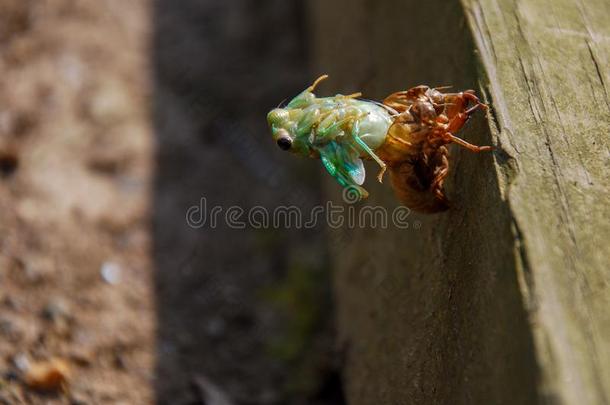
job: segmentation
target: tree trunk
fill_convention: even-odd
[[[490,114],[476,114],[459,136],[479,145],[495,144],[494,154],[474,154],[452,146],[448,193],[453,205],[449,212],[428,216],[411,214],[409,229],[360,227],[332,232],[339,333],[346,352],[345,382],[349,404],[524,404],[550,402],[564,404],[602,404],[610,402],[610,248],[608,171],[610,122],[610,3],[606,0],[575,1],[561,0],[511,0],[415,1],[318,0],[310,3],[310,20],[314,34],[312,49],[316,73],[330,73],[329,85],[319,88],[318,93],[363,91],[366,98],[379,99],[395,91],[421,84],[434,86],[451,85],[455,91],[473,88],[491,105]],[[374,166],[369,167],[370,198],[365,204],[391,207],[396,204],[388,185],[373,185]],[[337,185],[327,187],[338,196]]]

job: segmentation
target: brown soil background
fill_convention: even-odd
[[[307,210],[319,200],[317,168],[279,153],[269,140],[264,119],[267,110],[308,83],[304,13],[300,2],[270,1],[265,3],[196,1],[0,0],[0,320],[0,404],[221,404],[212,398],[217,390],[236,404],[332,404],[342,402],[332,332],[325,239],[321,230],[199,228],[186,225],[185,212],[205,196],[208,207],[296,205]],[[22,381],[27,365],[59,357],[70,364],[69,385],[62,392],[40,393],[27,388]],[[109,282],[100,275],[103,268],[119,266],[118,278]]]

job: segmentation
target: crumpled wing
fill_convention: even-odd
[[[366,197],[368,194],[364,188],[360,187],[364,182],[366,173],[363,162],[359,155],[358,151],[352,146],[348,144],[342,144],[332,141],[322,147],[317,148],[319,152],[322,162],[327,171],[344,187],[352,187],[359,191],[362,198]]]

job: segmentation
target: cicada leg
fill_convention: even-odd
[[[455,136],[449,132],[446,132],[444,136],[448,141],[455,143],[473,152],[481,152],[494,150],[492,146],[480,146],[474,145],[460,138]]]
[[[334,111],[331,111],[321,119],[316,131],[317,138],[323,139],[334,130],[340,127],[351,120],[353,118],[349,117],[338,121],[335,121],[339,116],[338,112]]]
[[[312,85],[307,88],[307,91],[312,92],[316,89],[315,88],[319,85],[319,83],[325,80],[330,76],[326,74],[323,74],[314,81]]]
[[[464,92],[445,96],[446,104],[450,106],[446,114],[449,118],[449,124],[447,130],[453,133],[461,129],[466,122],[475,111],[479,109],[487,109],[488,107],[486,104],[482,103],[472,90],[469,90]],[[466,108],[469,102],[474,103],[470,108]]]
[[[382,183],[384,174],[387,168],[387,166],[374,152],[360,137],[359,131],[360,132],[359,122],[356,118],[353,123],[352,130],[352,135],[355,141],[371,158],[375,160],[380,167],[381,168],[377,176],[377,180]]]
[[[471,144],[464,140],[453,135],[456,132],[461,129],[472,114],[479,109],[485,109],[489,108],[486,104],[482,103],[472,90],[470,90],[453,95],[448,95],[447,100],[451,103],[454,108],[459,108],[458,112],[449,111],[449,121],[447,125],[446,132],[443,137],[449,142],[455,143],[473,152],[480,152],[493,150],[493,147],[489,146],[479,146]],[[474,104],[471,107],[467,108],[466,107],[470,101]]]

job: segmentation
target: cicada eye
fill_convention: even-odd
[[[292,144],[292,140],[288,137],[281,137],[277,139],[277,143],[281,150],[288,150],[291,148]]]

